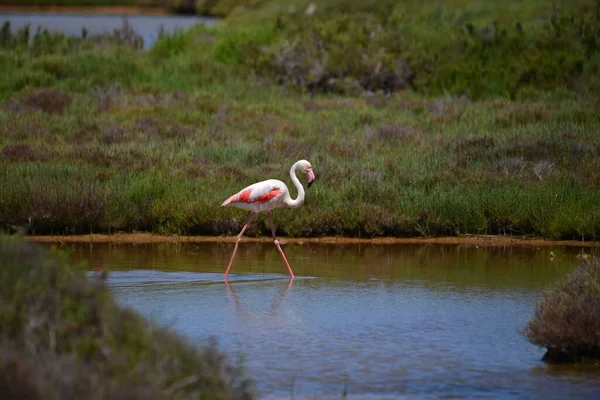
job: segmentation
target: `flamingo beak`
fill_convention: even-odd
[[[307,187],[311,188],[310,187],[315,179],[316,179],[314,172],[313,173],[312,169],[308,169],[307,172],[308,182]]]

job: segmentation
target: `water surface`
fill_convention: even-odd
[[[233,244],[202,243],[181,245],[165,244],[124,245],[68,245],[75,258],[87,260],[91,269],[109,269],[109,283],[120,301],[160,324],[168,326],[200,346],[215,336],[221,347],[235,359],[241,355],[248,372],[262,396],[268,398],[287,398],[292,392],[298,399],[304,395],[337,396],[344,392],[355,398],[584,398],[600,398],[600,367],[549,366],[539,361],[545,351],[528,343],[519,332],[531,316],[536,302],[548,285],[577,265],[580,249],[568,248],[486,247],[437,245],[364,245],[288,244],[283,247],[297,276],[292,282],[287,279],[286,269],[273,245],[266,243],[242,243],[228,283],[222,278]],[[550,250],[556,255],[551,261]]]
[[[170,33],[178,29],[185,29],[199,23],[211,25],[216,23],[218,19],[205,17],[193,16],[158,15],[98,15],[90,14],[20,13],[0,13],[0,23],[10,21],[12,34],[29,25],[31,34],[33,34],[39,29],[45,29],[52,33],[62,33],[74,36],[81,36],[84,28],[89,36],[101,35],[122,28],[125,21],[130,25],[135,32],[142,36],[146,48],[151,47],[157,39],[161,30],[166,33]]]

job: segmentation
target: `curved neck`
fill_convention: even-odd
[[[296,199],[292,199],[288,192],[287,198],[284,201],[287,206],[292,207],[296,207],[300,206],[303,202],[305,197],[305,192],[303,187],[296,175],[296,170],[299,165],[298,161],[291,167],[290,172],[290,176],[292,181],[297,189],[298,195]]]

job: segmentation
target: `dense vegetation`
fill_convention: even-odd
[[[600,358],[600,261],[596,259],[588,259],[570,274],[549,289],[545,296],[537,305],[534,316],[525,329],[524,334],[533,344],[547,348],[545,359],[552,362],[568,362],[593,360],[597,362]]]
[[[245,212],[218,207],[223,200],[248,184],[267,178],[286,179],[291,163],[304,157],[313,163],[318,179],[308,192],[304,208],[274,213],[282,235],[421,236],[472,234],[536,235],[551,238],[600,238],[600,98],[600,25],[595,2],[579,0],[554,6],[544,1],[468,2],[468,8],[458,1],[416,2],[336,0],[314,8],[302,0],[253,2],[244,12],[232,12],[219,26],[163,35],[151,50],[141,50],[140,38],[127,29],[101,38],[74,38],[24,31],[14,36],[6,27],[0,34],[0,172],[0,223],[38,234],[57,234],[139,230],[183,234],[231,234],[239,231]],[[254,234],[268,233],[267,223],[254,226]]]
[[[213,344],[197,348],[161,328],[155,326],[134,313],[117,305],[101,277],[87,278],[84,269],[68,265],[67,257],[24,242],[19,238],[0,236],[0,391],[5,399],[63,399],[67,398],[92,399],[211,399],[252,398],[251,384],[243,376],[239,367],[232,366]]]
[[[465,95],[474,100],[485,97],[525,98],[540,92],[561,88],[578,91],[597,91],[600,87],[600,21],[587,2],[576,2],[570,9],[538,7],[539,19],[528,20],[527,15],[511,15],[511,8],[516,2],[487,2],[471,1],[462,8],[450,1],[432,3],[387,1],[348,2],[338,1],[339,9],[330,3],[322,9],[318,7],[309,18],[303,12],[280,15],[277,24],[273,26],[275,44],[266,51],[245,55],[246,61],[258,64],[260,73],[269,73],[281,80],[293,82],[311,89],[348,93],[364,90],[381,90],[389,92],[410,87],[423,94],[438,95],[444,94]],[[343,4],[355,5],[356,9],[340,13]],[[527,5],[522,5],[521,12],[527,11]],[[529,6],[541,3],[530,1]]]

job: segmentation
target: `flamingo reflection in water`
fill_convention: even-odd
[[[234,289],[229,280],[226,277],[225,281],[226,289],[228,297],[232,298],[235,308],[237,313],[243,315],[244,319],[248,319],[249,314],[250,314],[246,307],[240,300],[238,293]],[[273,298],[271,306],[269,312],[269,316],[274,317],[277,315],[277,310],[281,304],[284,298],[290,290],[292,286],[294,279],[292,276],[288,281],[287,285]]]

